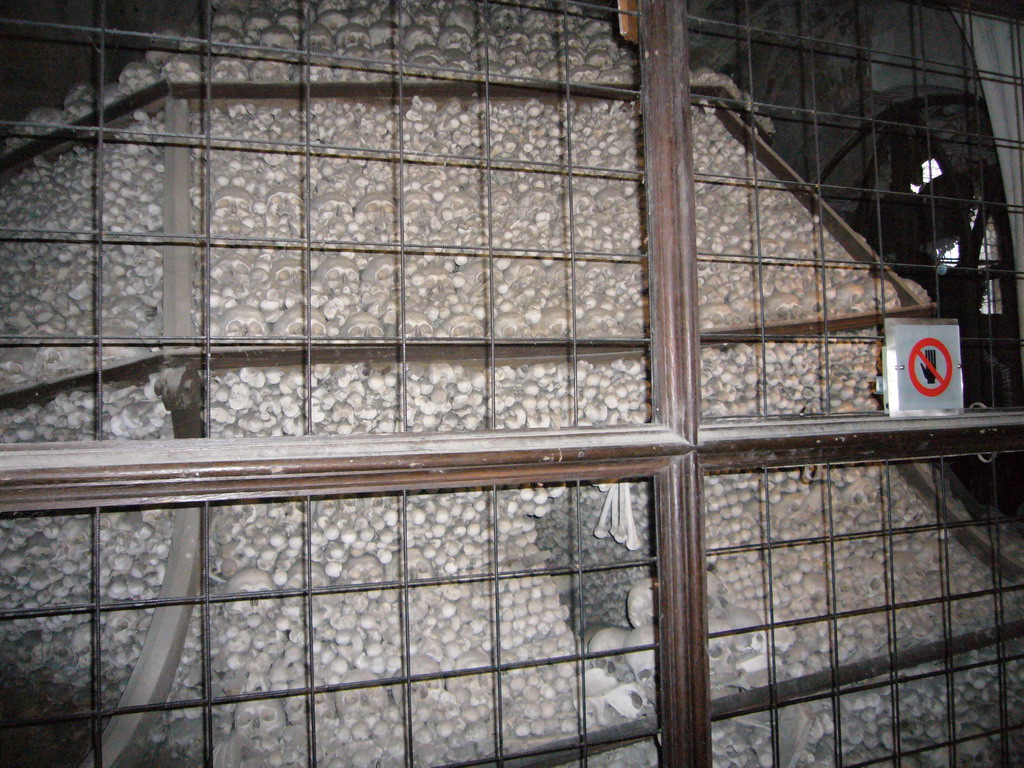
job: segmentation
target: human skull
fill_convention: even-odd
[[[590,654],[618,651],[628,644],[629,630],[618,627],[604,627],[594,632],[587,644],[587,649]],[[596,667],[614,674],[622,662],[622,658],[618,656],[605,656],[590,662]]]
[[[273,48],[294,48],[296,43],[296,36],[291,30],[284,26],[279,24],[272,24],[263,30],[260,39],[261,46]]]
[[[395,260],[393,256],[382,254],[370,259],[362,270],[361,275],[363,281],[369,283],[382,283],[386,282],[394,275],[396,268]]]
[[[306,336],[306,315],[303,305],[296,305],[284,313],[274,324],[275,334],[286,336]],[[313,336],[322,336],[326,334],[326,319],[318,309],[310,308],[310,331]]]
[[[433,575],[433,570],[432,565],[417,547],[409,547],[406,554],[407,577],[410,579],[417,579],[428,578]]]
[[[654,619],[655,608],[654,603],[654,579],[646,578],[635,583],[628,592],[627,601],[627,614],[631,625],[635,628],[652,623]]]
[[[336,37],[339,48],[343,51],[350,54],[355,50],[368,48],[370,43],[369,31],[364,25],[354,24],[347,24],[336,32]]]
[[[337,192],[330,192],[314,197],[311,208],[311,216],[312,238],[317,239],[340,239],[346,237],[346,227],[353,214],[353,208],[345,196]]]
[[[344,573],[348,582],[355,583],[363,583],[370,584],[379,582],[384,580],[384,567],[379,558],[370,552],[360,556],[349,558],[345,565]]]
[[[276,21],[276,25],[286,28],[296,38],[298,37],[302,26],[302,15],[293,10],[286,10],[278,14]]]
[[[388,692],[377,686],[367,686],[362,688],[339,690],[334,693],[335,706],[339,717],[344,721],[348,720],[356,713],[362,714],[383,711],[384,700]],[[352,684],[367,683],[377,680],[377,676],[368,670],[360,669],[351,669],[341,677],[341,684]]]
[[[640,715],[645,705],[646,698],[638,685],[626,683],[607,692],[603,697],[608,706],[620,716],[628,720],[634,720]]]
[[[253,215],[253,195],[244,188],[230,184],[220,189],[215,196],[212,217],[214,229],[218,234],[233,235],[240,235],[249,233],[256,227],[256,221]]]
[[[302,202],[300,194],[293,188],[285,186],[278,186],[271,189],[268,193],[266,219],[268,225],[277,235],[296,237],[301,233],[302,221]]]
[[[250,43],[257,43],[260,41],[263,31],[273,25],[273,20],[267,15],[260,13],[249,13],[245,19],[244,26],[246,34],[246,40]]]
[[[403,39],[403,43],[407,51],[412,51],[423,45],[430,45],[436,42],[436,35],[430,27],[420,24],[412,24],[404,29]]]
[[[225,586],[225,592],[229,594],[253,592],[276,589],[275,585],[270,574],[256,567],[247,567],[236,572],[227,582]]]
[[[354,285],[358,283],[359,275],[354,258],[351,254],[339,254],[324,259],[316,269],[316,276],[320,283],[322,289],[328,286],[334,287],[340,284]]]
[[[319,23],[312,23],[306,33],[310,51],[320,50],[329,51],[334,49],[334,35],[328,28]]]
[[[342,11],[335,9],[327,9],[317,14],[317,23],[330,31],[333,35],[337,34],[338,30],[343,27],[348,23],[348,17]]]
[[[251,739],[261,741],[269,737],[286,723],[285,713],[281,702],[275,699],[243,702],[236,705],[234,721],[235,729],[238,733]]]
[[[246,305],[235,305],[222,312],[217,319],[214,330],[229,336],[263,336],[266,332],[266,322],[262,312],[259,308]]]
[[[378,318],[366,312],[353,312],[348,318],[343,328],[342,335],[346,337],[358,338],[379,337],[384,336],[384,327],[382,321]]]

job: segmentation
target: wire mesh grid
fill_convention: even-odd
[[[884,319],[912,316],[955,318],[960,325],[966,402],[989,407],[1018,407],[1022,404],[1019,312],[1015,303],[1021,280],[1012,236],[1023,212],[1014,189],[1021,148],[1019,100],[1001,101],[993,85],[1020,92],[1019,25],[1009,22],[1005,29],[1009,51],[998,69],[973,58],[970,24],[983,25],[986,17],[962,17],[921,4],[816,3],[690,3],[694,148],[704,385],[703,410],[706,418],[854,413],[875,414],[884,406],[875,386]]]
[[[1001,454],[989,465],[989,497],[979,500],[966,490],[953,469],[957,460],[979,463],[979,457],[952,457],[932,461],[820,466],[705,475],[705,488],[714,762],[718,765],[921,765],[1015,765],[1021,742],[1021,614],[1022,542],[1016,518],[1004,510],[1019,502],[1020,484],[999,484],[994,465],[1013,456]]]
[[[90,50],[91,83],[68,92],[65,111],[37,110],[22,121],[7,120],[4,241],[10,294],[4,323],[4,441],[256,436],[624,424],[650,421],[649,327],[636,47],[617,37],[618,12],[601,4],[492,2],[454,6],[396,2],[388,4],[233,6],[197,3],[190,27],[154,33],[109,25],[98,5],[93,23],[77,26],[17,17],[3,19],[12,52],[27,37],[68,55]],[[45,203],[55,187],[76,195],[56,206]],[[108,60],[131,58],[115,82]]]
[[[5,518],[0,632],[5,668],[0,760],[3,765],[213,764],[318,765],[657,765],[655,573],[652,483],[642,478],[600,485],[578,483],[208,504],[197,507],[117,509]]]

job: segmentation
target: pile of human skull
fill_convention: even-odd
[[[50,161],[42,161],[7,179],[0,186],[0,226],[43,233],[41,240],[21,239],[0,242],[0,269],[6,278],[0,284],[3,333],[11,335],[77,337],[92,335],[94,322],[97,246],[74,241],[84,239],[101,221],[104,232],[146,235],[162,232],[163,148],[139,142],[138,135],[162,131],[162,119],[138,112],[123,133],[117,133],[104,145],[102,169],[97,167],[96,152],[78,146]],[[105,243],[102,248],[103,333],[110,338],[148,336],[159,333],[159,309],[162,291],[162,268],[159,250],[146,245]],[[0,352],[0,386],[8,387],[90,367],[94,353],[91,348],[65,346],[25,352],[23,348],[6,348]],[[94,198],[94,180],[101,170],[103,181],[98,198]]]
[[[301,501],[212,506],[210,517],[210,579],[216,593],[238,598],[211,602],[207,644],[203,644],[202,617],[194,612],[170,695],[176,700],[202,697],[204,653],[209,652],[210,677],[216,697],[279,691],[315,684],[348,686],[315,698],[319,759],[349,765],[403,765],[404,712],[410,712],[416,765],[475,759],[491,755],[495,715],[492,654],[499,653],[502,664],[571,656],[577,647],[570,616],[576,602],[565,578],[529,571],[549,565],[553,554],[540,547],[538,520],[564,508],[565,486],[499,489],[492,509],[490,492],[479,490],[396,495],[353,496],[312,501],[307,512]],[[158,596],[165,575],[174,515],[197,512],[145,509],[100,514],[99,589],[104,601],[126,608],[104,614],[101,627],[103,706],[112,706],[120,697],[144,644],[153,609],[131,609],[131,602]],[[46,608],[89,601],[91,590],[92,519],[86,514],[1,521],[0,588],[22,607]],[[518,668],[502,674],[503,741],[507,750],[531,749],[578,733],[577,665],[561,663]],[[218,764],[305,765],[306,697],[296,696],[216,707],[214,743]],[[88,617],[60,616],[33,622],[3,622],[0,637],[9,679],[49,681],[56,669],[72,693],[52,687],[48,700],[89,691],[93,635]],[[587,668],[587,709],[591,729],[653,715],[653,651],[595,659]],[[143,746],[147,759],[159,766],[202,753],[201,711],[189,708],[164,711]],[[648,579],[630,592],[628,616],[639,629],[619,646],[653,643],[651,583]],[[403,676],[402,614],[408,609],[410,674],[426,676],[479,668],[481,673],[413,682],[409,711],[402,685],[373,685],[376,680]],[[306,636],[304,597],[274,597],[273,590],[303,588],[308,567],[312,587],[367,587],[312,596],[311,637]],[[412,585],[405,604],[402,590],[382,585],[403,579],[403,562]],[[501,571],[519,574],[493,582],[495,555]],[[307,677],[306,644],[312,643],[313,668]],[[440,583],[432,580],[475,576],[480,580]],[[402,516],[409,541],[401,544]],[[311,559],[304,560],[308,528]],[[612,765],[630,765],[626,754]]]
[[[304,74],[303,56],[307,45],[312,55],[309,77],[313,81],[353,81],[382,79],[392,75],[400,36],[403,65],[417,72],[436,70],[466,71],[469,79],[492,77],[563,79],[567,65],[573,83],[635,84],[637,73],[635,48],[619,39],[613,15],[586,18],[577,7],[553,3],[548,10],[536,3],[523,7],[497,5],[490,7],[490,34],[487,40],[477,7],[473,3],[436,4],[421,0],[404,4],[401,21],[390,6],[322,0],[308,7],[308,17],[272,2],[239,2],[220,2],[213,15],[210,38],[218,47],[209,72],[212,81],[298,81]],[[171,42],[147,52],[144,59],[128,63],[115,82],[105,83],[98,93],[90,83],[75,84],[67,93],[62,109],[40,106],[26,113],[23,126],[7,139],[7,150],[16,148],[34,136],[49,133],[60,125],[74,122],[97,108],[131,95],[163,79],[173,82],[199,81],[207,67],[201,55],[175,52],[176,46]],[[196,30],[162,30],[160,34],[172,37],[196,34]]]
[[[400,21],[390,6],[324,0],[309,7],[309,19],[292,10],[279,10],[270,3],[222,3],[212,18],[211,38],[223,45],[223,54],[213,58],[214,80],[297,80],[303,74],[294,50],[308,48],[313,53],[310,77],[313,81],[373,79],[388,71],[398,54],[407,67],[482,73],[485,68],[492,76],[561,79],[567,64],[573,81],[630,84],[635,80],[636,52],[617,37],[612,17],[585,18],[572,5],[563,20],[562,5],[496,6],[489,9],[489,34],[476,6],[467,2],[439,6],[422,0],[405,4]],[[199,75],[200,62],[194,57],[152,52],[147,59],[161,66],[167,79],[192,79]],[[259,52],[249,49],[231,56],[233,45],[260,46]],[[568,36],[568,45],[563,44],[563,30]]]
[[[816,342],[768,342],[761,344],[735,343],[702,346],[702,408],[707,417],[720,417],[822,413],[827,400],[831,412],[877,412],[882,405],[866,382],[873,382],[876,376],[880,351],[880,343],[868,336],[854,337],[829,341],[826,345]]]
[[[4,605],[25,608],[57,608],[91,601],[93,533],[91,519],[86,515],[0,520],[0,594]],[[70,689],[71,697],[81,697],[91,686],[92,627],[88,616],[68,615],[33,621],[6,621],[0,624],[0,652],[9,675],[42,699],[53,703],[45,688],[53,682]],[[157,509],[103,514],[99,518],[99,557],[96,563],[99,593],[104,603],[130,605],[135,599],[156,597],[163,582],[169,549],[171,525],[170,515]],[[104,702],[117,702],[141,650],[151,618],[151,610],[127,610],[104,613],[99,630],[105,660],[100,677]],[[35,705],[26,700],[17,702],[27,710]],[[88,707],[87,692],[81,704]]]
[[[60,442],[92,439],[94,434],[95,397],[92,392],[78,389],[59,393],[50,400],[17,408],[0,409],[0,443],[29,442]],[[167,439],[173,436],[170,415],[160,397],[155,391],[157,375],[152,373],[145,385],[128,383],[104,384],[102,428],[106,438],[125,440]]]
[[[891,309],[901,304],[892,283],[877,276],[877,271],[854,266],[853,258],[797,195],[778,186],[777,179],[725,126],[713,111],[697,106],[692,109],[694,146],[697,245],[704,257],[698,273],[702,326],[705,330],[748,326],[764,317],[765,322],[815,319],[826,313],[830,317]],[[750,263],[755,254],[765,261],[760,265]],[[916,291],[917,298],[924,300],[923,291]]]
[[[304,205],[304,164],[301,157],[279,153],[216,149],[211,155],[210,226],[214,236],[286,240],[303,236],[307,211],[313,240],[396,243],[400,203],[405,241],[409,247],[494,248],[563,252],[570,244],[579,253],[612,254],[577,258],[574,281],[566,257],[496,258],[491,265],[483,255],[408,254],[401,272],[396,255],[315,250],[310,265],[312,308],[307,311],[293,299],[304,288],[304,268],[296,250],[216,248],[210,259],[210,306],[214,335],[292,335],[305,331],[307,320],[314,335],[365,337],[394,335],[399,292],[396,279],[405,275],[406,335],[482,336],[488,281],[494,279],[494,332],[499,338],[568,336],[572,288],[576,286],[577,334],[587,336],[642,336],[646,310],[638,184],[583,175],[573,180],[574,237],[568,242],[567,181],[560,175],[412,163],[402,174],[401,202],[396,165],[375,160],[314,157],[309,162],[310,200]],[[212,134],[250,140],[298,142],[301,135],[300,115],[284,108],[237,104],[212,113]],[[324,106],[311,120],[312,141],[349,144],[350,128],[369,123],[382,148],[392,146],[395,121],[392,105],[356,102],[346,109]],[[580,133],[589,145],[608,153],[636,145],[635,119],[623,109],[600,109],[597,102],[583,102],[576,112],[606,119],[581,119]],[[418,147],[417,136],[449,136],[443,127],[466,116],[460,101],[417,98],[407,112],[412,115],[411,146]],[[546,150],[535,138],[495,120],[495,141],[530,160],[543,160]],[[523,125],[544,105],[535,101],[505,101],[500,118],[516,116]],[[195,226],[201,227],[205,182],[198,161],[192,191]]]
[[[491,160],[557,164],[566,164],[569,126],[571,122],[572,160],[574,169],[612,169],[635,172],[640,169],[640,130],[636,114],[627,102],[577,97],[571,99],[568,116],[562,100],[490,98],[490,112],[485,111],[486,102],[476,99],[444,99],[413,96],[409,109],[403,113],[406,150],[430,155],[480,158],[489,146]],[[397,148],[392,120],[378,140],[378,147]],[[340,133],[318,139],[327,144],[351,144],[352,139]]]
[[[211,437],[304,435],[306,423],[303,372],[302,368],[244,368],[213,376],[211,392]],[[400,367],[393,364],[318,364],[312,370],[312,431],[318,434],[380,433],[397,431],[402,423],[399,408]],[[463,430],[483,428],[488,424],[489,396],[488,376],[483,364],[409,363],[405,380],[408,408],[406,419],[410,430]],[[495,423],[499,428],[516,429],[572,425],[572,416],[567,365],[553,362],[498,366],[495,370]],[[579,361],[577,384],[579,396],[578,423],[584,425],[643,423],[649,419],[645,366],[640,360],[616,359],[609,362]]]
[[[401,686],[374,686],[373,681],[402,675],[401,591],[371,585],[402,578],[402,561],[411,580],[489,575],[496,553],[502,571],[523,572],[551,560],[539,546],[535,516],[559,504],[564,487],[498,490],[496,510],[492,510],[488,491],[408,495],[404,508],[399,495],[346,497],[311,503],[309,520],[313,586],[368,585],[368,590],[313,596],[314,679],[318,685],[366,685],[316,697],[318,756],[344,764],[401,765],[404,727],[405,695]],[[305,686],[301,597],[218,602],[211,624],[217,637],[212,648],[213,684],[224,695]],[[241,592],[247,595],[303,586],[304,512],[299,502],[218,506],[211,518],[211,576],[225,594]],[[493,578],[474,582],[416,585],[409,591],[410,673],[416,676],[492,666],[495,603]],[[492,677],[480,674],[415,682],[409,690],[415,759],[417,765],[487,757],[493,735],[495,710]],[[571,602],[561,578],[540,574],[501,579],[498,590],[502,663],[571,655],[576,647],[569,619]],[[503,737],[506,748],[524,749],[577,733],[575,664],[521,668],[503,675]],[[216,723],[218,750],[264,760],[289,747],[288,727],[305,726],[305,698],[237,704]],[[171,711],[163,717],[167,733],[191,733],[192,744],[161,742],[161,748],[197,755],[202,734],[187,727],[188,711]],[[186,641],[185,659],[200,664],[198,635]],[[404,553],[398,534],[404,513],[409,537]],[[605,705],[595,692],[587,705],[599,709]],[[497,547],[487,543],[496,524]]]
[[[897,467],[887,474],[881,465],[866,465],[811,472],[804,470],[774,471],[764,478],[756,474],[711,474],[705,478],[704,493],[709,555],[708,593],[709,629],[714,635],[710,643],[712,697],[768,685],[768,664],[775,663],[777,679],[795,678],[830,669],[832,648],[838,665],[887,655],[889,647],[887,599],[909,604],[943,596],[943,567],[957,574],[957,591],[984,591],[991,587],[992,573],[951,535],[945,545],[931,531],[886,537],[887,526],[911,531],[935,523],[934,499],[923,498]],[[853,752],[858,760],[879,757],[891,748],[889,691],[882,688],[843,698],[840,715],[844,754]],[[827,701],[780,711],[780,743],[791,745],[786,765],[814,765],[831,754],[834,725]],[[717,764],[757,765],[771,732],[766,716],[738,718],[716,726],[713,742]],[[896,611],[894,630],[900,648],[943,640],[941,605],[926,604]],[[979,700],[979,708],[964,718],[965,728],[996,728],[999,720],[990,700],[981,702],[995,668],[980,668],[958,673],[966,694]],[[992,625],[992,600],[986,597],[954,603],[949,631],[957,635]],[[901,697],[900,721],[921,747],[938,740],[930,705]],[[826,621],[762,630],[767,618],[779,622],[826,616],[829,605],[834,611],[856,614],[837,620],[834,638]],[[945,676],[918,679],[919,697],[944,700]],[[827,547],[815,542],[830,529],[836,534],[854,534]],[[770,574],[764,553],[758,549],[770,532],[773,543]],[[963,512],[962,504],[951,492],[942,496],[944,504]],[[1020,556],[1020,543],[1008,542],[1007,555]],[[888,598],[887,577],[892,577],[893,598]],[[990,748],[985,741],[972,744],[972,749]],[[831,585],[829,562],[834,563],[835,583]]]

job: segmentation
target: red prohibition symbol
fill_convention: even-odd
[[[952,379],[953,373],[953,368],[951,356],[946,346],[940,341],[934,338],[928,337],[918,341],[911,350],[908,367],[911,382],[917,391],[926,397],[937,397],[946,391]],[[945,375],[941,374],[936,366],[937,357],[931,349],[936,349],[945,361]]]

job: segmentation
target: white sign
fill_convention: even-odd
[[[890,416],[963,412],[962,372],[960,350],[959,328],[955,320],[919,319],[894,319],[885,321],[885,342],[884,392]]]

